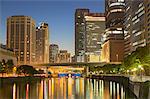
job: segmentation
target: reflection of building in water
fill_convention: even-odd
[[[16,99],[16,84],[14,82],[13,89],[13,99]]]
[[[54,99],[126,99],[130,92],[129,90],[122,88],[124,87],[118,83],[114,82],[110,82],[102,80],[93,79],[75,78],[67,78],[63,77],[61,78],[54,78],[46,79],[39,81],[30,83],[24,82],[23,82],[19,84],[6,84],[8,85],[3,84],[3,86],[0,86],[0,93],[1,97],[7,97],[4,99],[11,99],[13,96],[13,99]],[[134,99],[133,96],[132,97],[130,93],[130,96],[128,96],[132,99]],[[126,90],[126,94],[125,91],[125,89]]]
[[[43,87],[43,80],[41,80],[39,88],[39,98],[42,99],[43,97],[43,92],[44,94]]]
[[[68,78],[68,99],[72,99],[72,89],[73,83],[72,78]]]

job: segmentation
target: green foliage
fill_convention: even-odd
[[[18,67],[17,70],[18,75],[19,74],[23,73],[24,75],[28,75],[26,74],[31,75],[38,73],[32,66],[26,65],[22,65]]]
[[[8,60],[6,64],[6,65],[5,69],[7,73],[12,73],[13,71],[13,67],[14,65],[13,60]]]
[[[0,62],[0,73],[3,73],[4,72],[4,68],[2,64],[2,62]]]
[[[148,71],[150,68],[150,47],[148,46],[144,46],[146,47],[140,47],[135,50],[137,51],[132,52],[130,55],[125,58],[123,63],[122,64],[123,68],[126,70],[130,70],[134,68],[138,68],[138,65],[142,65],[142,67],[143,67],[145,72],[150,72]]]
[[[8,60],[6,64],[7,64],[7,66],[12,68],[14,65],[13,60]]]
[[[107,74],[114,73],[119,73],[121,70],[121,63],[120,65],[112,64],[107,64],[102,67],[98,66],[100,67],[90,67],[90,71],[103,71],[103,73],[109,73]]]
[[[90,71],[103,71],[103,73],[125,73],[128,71],[126,70],[131,70],[135,68],[140,69],[139,66],[140,64],[144,70],[145,74],[146,75],[150,75],[150,47],[148,46],[144,46],[146,47],[140,47],[135,50],[137,51],[134,51],[129,55],[126,57],[121,65],[111,64],[107,64],[102,67],[90,67]]]
[[[7,63],[3,58],[2,61],[0,63],[0,72],[2,73],[6,72],[7,73],[12,73],[14,64],[13,61],[14,60],[9,59],[11,60],[7,60]]]

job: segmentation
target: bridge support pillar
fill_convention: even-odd
[[[89,67],[87,65],[86,70],[86,75],[88,78],[89,74]]]
[[[46,77],[48,77],[48,67],[46,67]]]

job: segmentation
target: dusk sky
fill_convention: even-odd
[[[47,22],[49,25],[50,37],[50,44],[54,43],[59,45],[60,49],[66,49],[73,54],[74,52],[74,17],[75,9],[78,8],[89,8],[91,12],[104,12],[104,0],[0,0],[0,18],[1,16],[0,25],[0,43],[1,41],[4,45],[5,44],[6,36],[6,20],[8,16],[17,15],[21,15],[30,16],[36,21],[37,27],[40,22]]]

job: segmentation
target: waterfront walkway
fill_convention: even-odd
[[[130,81],[135,82],[143,82],[150,81],[150,76],[144,76],[142,75],[138,76],[134,75],[130,75],[116,74],[91,74],[88,76],[93,76],[91,75],[95,76],[93,75],[98,76],[113,76],[111,77],[117,76],[121,76],[128,77]],[[3,78],[12,77],[24,77],[25,75],[9,74],[2,74],[4,75],[0,74],[0,77],[5,77]],[[40,74],[42,75],[37,75],[42,77],[46,75]],[[26,74],[26,76],[27,76],[27,75]]]
[[[143,82],[150,81],[150,76],[145,76],[141,75],[139,76],[135,75],[131,75],[117,74],[93,74],[91,75],[100,76],[113,76],[111,77],[117,76],[121,76],[128,77],[130,81],[135,82]]]

